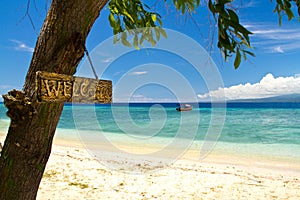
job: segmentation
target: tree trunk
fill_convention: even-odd
[[[46,71],[69,75],[73,75],[78,65],[84,54],[85,42],[88,34],[100,11],[109,0],[53,0],[52,4],[45,21],[38,39],[24,86],[23,91],[18,91],[14,90],[3,96],[5,105],[8,109],[7,115],[11,118],[11,122],[1,155],[0,160],[0,200],[20,199],[25,200],[35,199],[40,182],[47,162],[50,155],[53,137],[63,108],[63,103],[56,102],[54,103],[45,102],[41,103],[37,101],[35,90],[35,77],[37,71]]]

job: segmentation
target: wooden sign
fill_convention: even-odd
[[[108,80],[99,80],[88,78],[77,77],[60,74],[45,72],[38,71],[36,74],[36,88],[37,96],[39,101],[62,101],[78,103],[112,103],[112,82]]]

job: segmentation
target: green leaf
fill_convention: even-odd
[[[122,44],[128,47],[132,47],[130,43],[125,39],[120,38],[122,39],[121,40]]]
[[[224,4],[216,3],[218,4],[215,4],[214,8],[215,6],[215,11],[219,13],[223,12],[224,10]]]
[[[181,6],[181,11],[183,15],[185,12],[185,8],[186,10],[184,2]]]
[[[254,57],[255,57],[255,54],[252,52],[245,50],[244,51],[244,52]]]
[[[242,51],[244,59],[245,61],[247,58],[245,51]]]
[[[286,9],[286,11],[285,11],[288,17],[288,19],[289,21],[294,18],[294,14],[293,13],[290,9]]]
[[[141,36],[139,44],[142,46],[145,39],[145,35],[143,33],[142,36]]]
[[[155,46],[156,45],[156,41],[154,40],[152,36],[150,36],[149,38],[149,42],[153,45],[151,46]]]
[[[113,43],[116,44],[119,40],[117,36],[117,34],[115,34],[114,37]]]
[[[230,17],[231,21],[235,22],[239,24],[239,18],[237,14],[232,10],[231,9],[227,9],[228,12]]]
[[[134,26],[128,18],[123,18],[124,23],[125,23],[127,31],[128,30],[136,28]]]
[[[135,34],[133,43],[135,48],[135,49],[140,50],[138,43],[140,42],[138,42],[138,38],[137,34]]]
[[[155,22],[156,22],[157,18],[155,14],[152,14],[151,17],[152,21]]]
[[[121,35],[121,40],[122,44],[128,47],[131,47],[131,45],[127,40],[127,33],[126,32],[122,32]]]
[[[127,33],[126,32],[122,32],[121,34],[121,38],[122,40],[126,40],[127,38]]]
[[[159,18],[157,18],[157,20],[160,26],[164,25],[163,24],[161,19]]]
[[[160,32],[158,27],[156,27],[154,28],[156,36],[156,40],[159,41],[160,39]]]
[[[164,29],[160,28],[159,29],[160,32],[164,38],[167,38],[167,34]]]
[[[125,10],[123,11],[125,16],[127,16],[133,23],[134,21],[134,20],[130,14]]]
[[[236,68],[237,70],[241,62],[241,55],[239,49],[237,49],[236,55],[234,63],[235,70]]]
[[[110,12],[109,18],[110,26],[114,28],[116,27],[116,22],[113,14],[111,13]]]
[[[208,6],[210,10],[214,15],[216,12],[215,8],[211,0],[209,0]]]
[[[284,1],[284,2],[286,9],[289,8],[291,8],[291,3],[287,0]]]

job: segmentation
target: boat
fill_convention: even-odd
[[[185,104],[181,105],[180,103],[179,107],[176,108],[177,111],[191,111],[192,110],[192,106],[189,104]]]

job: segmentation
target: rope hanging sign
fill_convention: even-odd
[[[36,88],[37,96],[39,101],[60,101],[78,103],[112,103],[112,81],[106,80],[99,80],[87,49],[85,48],[85,52],[95,77],[95,79],[72,76],[61,74],[53,73],[38,71],[36,74]]]

